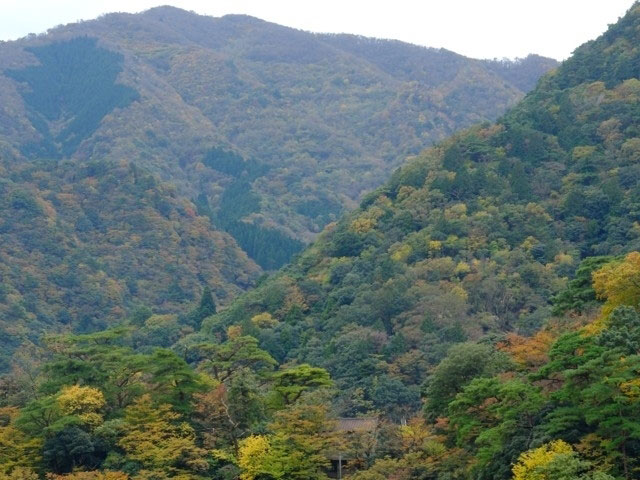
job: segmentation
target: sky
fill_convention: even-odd
[[[41,33],[54,26],[94,18],[102,14],[117,11],[135,13],[155,6],[168,4],[205,15],[220,16],[231,13],[247,14],[283,25],[315,32],[350,33],[380,38],[390,38],[430,47],[445,48],[473,58],[516,58],[535,53],[561,60],[568,57],[576,47],[604,32],[609,24],[614,23],[633,4],[632,0],[362,0],[109,0],[0,0],[0,40],[10,40],[22,37],[30,33]]]

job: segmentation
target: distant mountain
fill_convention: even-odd
[[[91,330],[115,321],[141,303],[159,311],[175,311],[199,296],[204,285],[210,285],[218,303],[225,303],[256,280],[261,268],[271,270],[283,264],[329,222],[337,219],[345,207],[354,207],[362,193],[380,185],[405,157],[460,128],[479,121],[496,118],[556,62],[533,55],[515,63],[472,60],[445,50],[434,50],[397,42],[342,35],[318,35],[283,27],[246,16],[205,17],[170,7],[159,7],[140,14],[108,14],[96,20],[58,27],[44,34],[0,44],[0,169],[0,229],[3,248],[0,254],[0,326],[4,345],[36,337],[44,330]]]
[[[556,61],[533,55],[515,63],[473,60],[445,50],[430,49],[398,42],[343,35],[317,35],[234,14],[220,18],[199,16],[173,7],[158,7],[139,15],[111,14],[97,20],[55,28],[44,35],[3,44],[0,49],[4,75],[0,81],[0,136],[28,158],[127,159],[177,185],[181,194],[208,202],[217,226],[230,232],[247,252],[266,269],[282,265],[301,244],[288,238],[306,242],[346,207],[354,207],[361,194],[379,185],[407,154],[411,154],[467,125],[496,118],[533,86],[541,74],[556,66]],[[222,151],[234,152],[233,162],[257,162],[262,168],[241,178],[243,167],[231,173],[219,164]],[[229,206],[247,198],[253,200],[227,219]],[[261,238],[266,236],[273,247],[264,247]]]
[[[561,292],[584,259],[598,256],[580,270],[583,293],[575,301],[596,300],[590,285],[590,272],[604,261],[603,256],[617,256],[640,249],[640,49],[640,8],[637,3],[628,14],[599,38],[580,47],[559,68],[543,77],[534,91],[496,123],[484,123],[457,134],[407,161],[386,184],[364,197],[359,208],[329,226],[292,264],[237,300],[227,309],[206,321],[204,333],[222,336],[229,325],[241,325],[244,332],[259,338],[262,346],[281,362],[307,363],[328,369],[340,393],[339,407],[343,416],[382,411],[399,419],[419,410],[421,386],[452,344],[472,340],[504,338],[505,332],[534,333],[552,316],[552,299]],[[258,326],[253,318],[271,320]]]

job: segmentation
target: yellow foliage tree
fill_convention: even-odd
[[[403,451],[414,451],[422,449],[426,442],[434,435],[424,419],[420,417],[413,417],[407,424],[400,427],[399,431],[399,435],[402,443]]]
[[[356,218],[351,224],[351,229],[357,233],[367,233],[376,226],[376,220],[369,218]]]
[[[279,323],[277,319],[273,318],[273,316],[268,312],[263,312],[255,315],[251,318],[251,322],[256,326],[260,328],[270,328],[275,326]]]
[[[128,474],[118,471],[88,471],[84,472],[75,472],[63,475],[49,474],[47,476],[47,480],[128,480],[129,478]]]
[[[228,338],[233,339],[239,338],[242,334],[242,327],[239,325],[232,325],[227,328],[227,334]]]
[[[84,423],[93,427],[100,425],[104,419],[98,412],[105,406],[105,401],[103,393],[96,388],[74,385],[62,389],[57,398],[58,405],[61,411],[65,415],[74,415],[81,419]]]
[[[430,240],[427,245],[430,253],[435,252],[439,252],[442,248],[442,242],[437,240]]]
[[[623,305],[631,306],[637,309],[640,302],[640,252],[631,252],[620,262],[614,262],[606,265],[597,271],[593,273],[593,286],[599,298],[607,299],[602,312],[604,317],[608,316],[616,307]]]
[[[298,308],[302,311],[308,310],[308,306],[306,303],[304,295],[300,289],[291,278],[288,283],[289,283],[283,309],[286,313],[293,308]]]
[[[17,467],[12,470],[10,474],[0,473],[0,480],[39,480],[38,476],[32,469],[24,467]]]
[[[126,453],[128,459],[140,464],[143,470],[153,477],[163,477],[176,478],[180,476],[189,476],[198,472],[206,471],[208,467],[207,456],[207,451],[196,446],[194,429],[186,423],[180,421],[180,415],[173,411],[169,404],[154,405],[149,394],[145,394],[125,410],[125,435],[119,440],[118,444]]]
[[[521,454],[518,459],[512,470],[513,474],[513,480],[549,480],[545,474],[540,472],[541,468],[546,466],[552,462],[557,456],[562,455],[571,454],[574,452],[572,446],[561,440],[556,440]]]
[[[463,261],[460,261],[456,266],[454,273],[462,277],[471,271],[471,268],[469,264]]]
[[[263,435],[252,435],[241,441],[238,452],[238,465],[243,471],[240,477],[243,480],[253,480],[263,473],[263,468],[264,460],[270,449],[269,439]]]
[[[238,464],[243,470],[241,480],[253,480],[259,478],[321,480],[327,479],[325,471],[329,463],[326,455],[328,451],[335,451],[340,443],[333,424],[327,417],[327,408],[323,405],[295,405],[277,413],[275,421],[268,426],[274,433],[268,437],[260,436],[247,437],[239,446]]]
[[[405,244],[396,245],[392,246],[391,259],[398,262],[406,262],[411,254],[413,249],[412,249],[411,245]]]
[[[11,407],[0,408],[0,479],[23,479],[27,480],[29,477],[27,473],[28,467],[33,467],[38,464],[40,460],[41,440],[28,438],[25,434],[12,425],[18,414],[18,409]]]

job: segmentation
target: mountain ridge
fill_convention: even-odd
[[[385,184],[364,197],[359,207],[331,225],[291,264],[205,322],[204,334],[224,337],[225,328],[238,325],[281,362],[305,362],[328,369],[338,386],[343,415],[365,414],[366,401],[400,419],[411,406],[417,410],[425,374],[439,362],[451,345],[465,340],[489,342],[508,333],[534,334],[552,317],[552,301],[586,258],[620,256],[640,248],[637,226],[639,121],[640,62],[636,62],[640,8],[636,5],[603,36],[579,47],[573,57],[545,76],[522,101],[493,124],[484,123],[458,133],[407,161]],[[263,328],[251,320],[268,315],[273,321]]]
[[[5,235],[17,263],[28,261],[39,273],[26,283],[19,271],[8,269],[3,280],[7,294],[0,304],[0,320],[6,329],[12,325],[12,312],[19,313],[19,326],[28,321],[38,326],[21,338],[32,341],[43,331],[101,327],[117,321],[142,304],[165,313],[178,312],[208,285],[218,303],[226,304],[236,293],[253,285],[262,270],[273,270],[285,263],[326,224],[337,219],[345,208],[356,205],[362,192],[378,185],[408,151],[414,151],[456,128],[498,114],[524,93],[502,80],[484,64],[447,52],[419,49],[441,62],[431,70],[446,73],[451,81],[431,87],[429,77],[416,81],[431,57],[418,59],[398,79],[366,59],[329,44],[327,38],[239,15],[214,19],[171,8],[136,14],[108,14],[98,19],[54,28],[47,33],[0,44],[0,146],[8,186],[3,201],[12,206],[14,190],[45,214],[24,217],[24,223],[44,237],[36,249],[22,236]],[[112,261],[113,242],[128,250],[127,256],[146,258],[146,243],[159,249],[158,279],[152,283]],[[65,296],[100,297],[98,277],[107,278],[118,295],[62,314]],[[150,195],[150,210],[139,210],[140,228],[118,219],[107,185],[114,185],[114,198],[135,211],[137,199]],[[52,269],[73,271],[89,249],[97,260],[73,282],[42,273]],[[187,248],[194,222],[202,232],[210,247]],[[0,212],[1,223],[13,225],[13,207]],[[410,48],[403,44],[383,43],[385,51]],[[100,199],[110,213],[103,218],[95,211]],[[53,248],[53,238],[66,248]],[[84,202],[83,189],[93,201]],[[165,228],[177,235],[164,236]],[[169,284],[175,292],[166,296]],[[154,180],[137,181],[150,175]],[[40,223],[47,217],[47,229]]]

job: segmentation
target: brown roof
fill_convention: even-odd
[[[339,418],[337,422],[336,430],[340,431],[349,432],[365,432],[374,431],[377,427],[378,423],[378,419],[375,417],[362,417],[358,418]]]

